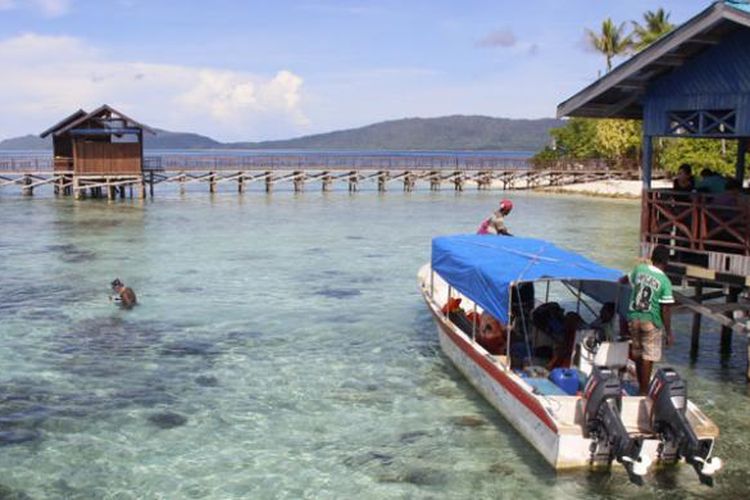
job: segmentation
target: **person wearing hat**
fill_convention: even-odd
[[[500,203],[499,207],[490,217],[486,226],[486,230],[487,234],[504,235],[510,235],[510,234],[504,222],[504,217],[508,215],[514,207],[510,199],[503,199]]]
[[[129,309],[137,304],[137,299],[134,291],[130,288],[125,286],[123,282],[118,277],[115,280],[111,282],[112,289],[117,295],[111,298],[116,302],[117,302],[123,307]]]

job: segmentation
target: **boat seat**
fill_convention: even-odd
[[[546,378],[523,378],[524,381],[534,388],[534,393],[549,396],[568,396],[568,394],[554,383]]]
[[[623,368],[627,365],[629,350],[629,341],[619,341],[615,342],[602,342],[599,346],[594,359],[594,366],[607,367],[613,369],[618,369]]]

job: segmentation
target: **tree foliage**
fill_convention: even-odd
[[[737,144],[735,140],[725,141],[714,139],[665,138],[657,141],[655,152],[655,162],[661,169],[674,174],[682,163],[686,163],[692,165],[694,174],[698,175],[702,169],[708,168],[724,175],[734,176],[737,156]]]
[[[535,160],[542,163],[553,160],[579,161],[588,160],[602,160],[615,167],[635,167],[640,163],[642,146],[642,124],[638,120],[572,118],[563,126],[550,131],[554,144],[536,155]],[[654,168],[675,173],[682,163],[690,163],[696,175],[705,167],[726,175],[734,175],[737,151],[736,140],[673,138],[655,139],[654,148]],[[629,50],[641,50],[675,28],[669,21],[670,14],[661,8],[643,13],[643,24],[632,20],[633,33],[625,33],[625,24],[617,25],[609,18],[603,21],[600,34],[587,29],[590,44],[607,57],[607,66],[610,70],[612,58]]]
[[[625,34],[625,23],[621,23],[619,26],[614,23],[611,18],[607,18],[602,24],[600,32],[595,32],[591,30],[587,30],[587,34],[589,41],[594,48],[605,56],[608,71],[612,70],[612,59],[617,56],[625,53],[631,48],[631,39],[629,35]]]
[[[660,8],[656,11],[648,11],[643,14],[644,25],[632,20],[633,32],[631,36],[633,49],[639,51],[645,48],[662,36],[674,29],[674,25],[669,22],[670,13],[665,12],[663,8]]]

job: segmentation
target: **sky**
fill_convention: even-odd
[[[607,16],[619,23],[640,19],[644,12],[664,7],[673,23],[680,24],[710,5],[710,0],[485,0],[280,0],[268,1],[210,0],[0,0],[0,139],[31,133],[37,134],[79,108],[92,110],[105,102],[150,127],[199,133],[224,141],[252,141],[281,139],[361,126],[385,120],[462,114],[514,118],[554,117],[557,104],[595,80],[605,67],[604,57],[587,47],[585,29],[598,29]]]

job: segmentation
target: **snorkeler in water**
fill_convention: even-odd
[[[124,308],[129,309],[137,304],[137,299],[134,291],[130,288],[125,286],[123,282],[118,277],[115,280],[111,282],[111,286],[116,295],[111,296],[110,299]]]

